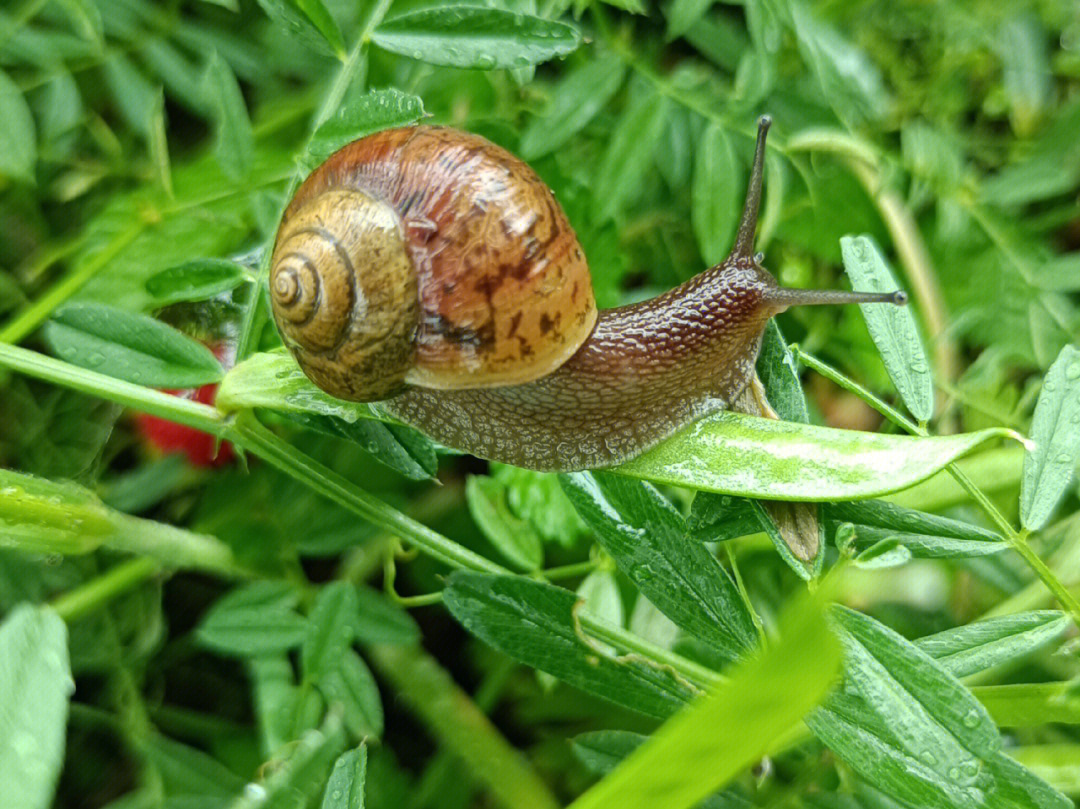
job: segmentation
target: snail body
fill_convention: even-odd
[[[551,192],[526,164],[482,138],[447,128],[423,126],[389,130],[358,140],[333,155],[305,181],[286,210],[275,245],[269,284],[274,315],[285,342],[314,383],[333,396],[358,401],[379,401],[384,411],[444,444],[484,458],[549,472],[611,466],[633,458],[698,418],[730,406],[752,379],[766,320],[794,304],[902,301],[902,295],[784,289],[761,265],[753,250],[768,118],[761,119],[750,186],[733,252],[726,260],[657,298],[597,313],[583,250]]]

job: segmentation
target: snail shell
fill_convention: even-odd
[[[384,131],[351,143],[333,155],[303,182],[286,211],[275,242],[269,285],[274,316],[285,341],[308,376],[321,388],[339,398],[361,401],[385,399],[410,385],[438,389],[478,388],[525,383],[547,375],[573,355],[593,330],[597,315],[588,268],[576,236],[549,189],[525,163],[481,137],[443,127],[419,126]]]

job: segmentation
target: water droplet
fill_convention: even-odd
[[[490,69],[494,67],[496,63],[495,58],[489,54],[480,54],[476,60],[476,67],[482,69]]]
[[[342,797],[342,792],[339,790],[334,790],[332,793],[332,797],[334,801],[340,801]]]
[[[92,367],[97,367],[103,364],[105,360],[104,355],[98,352],[95,352],[88,355],[86,359],[88,365]]]
[[[958,767],[951,767],[948,772],[948,776],[951,780],[955,782],[960,780],[961,773]]]
[[[1080,362],[1074,362],[1068,366],[1065,372],[1066,379],[1073,380],[1080,378]]]
[[[1056,388],[1056,382],[1053,380],[1046,380],[1043,385],[1043,389],[1048,392],[1053,392]]]
[[[911,367],[912,371],[918,374],[922,374],[928,372],[928,367],[926,363],[919,360],[917,360],[911,363]]]
[[[1067,453],[1062,453],[1055,459],[1057,463],[1067,464],[1072,460],[1071,456]]]
[[[920,756],[921,760],[926,764],[931,767],[937,764],[937,759],[935,755],[930,751],[924,751]]]
[[[975,709],[970,709],[963,719],[964,726],[968,728],[974,728],[979,724],[980,718],[979,712]]]
[[[418,49],[414,49],[411,54],[414,59],[421,60],[423,56],[423,52]]]
[[[266,789],[260,784],[250,782],[245,785],[243,791],[244,795],[248,800],[260,803],[264,802],[267,797]]]

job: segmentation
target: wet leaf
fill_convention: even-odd
[[[1030,530],[1038,530],[1048,522],[1074,474],[1080,454],[1080,350],[1068,344],[1062,350],[1046,374],[1032,421],[1031,436],[1034,446],[1025,456],[1021,483],[1020,516],[1022,524]]]

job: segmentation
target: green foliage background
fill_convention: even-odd
[[[23,0],[0,8],[0,606],[0,770],[10,807],[320,807],[629,806],[1066,806],[1080,791],[1080,675],[1075,646],[1080,539],[1075,471],[1080,453],[1080,11],[1075,3],[495,0],[480,7],[404,0]],[[733,489],[722,454],[703,454],[705,471],[674,477],[660,457],[617,474],[544,475],[447,454],[413,431],[317,395],[292,371],[261,303],[265,252],[290,189],[321,159],[354,136],[420,119],[478,132],[528,160],[557,194],[583,244],[602,308],[651,296],[726,256],[741,204],[757,116],[773,116],[758,247],[784,286],[843,287],[843,275],[891,284],[875,249],[860,270],[848,246],[878,244],[912,299],[916,320],[884,327],[899,348],[881,349],[855,308],[785,313],[759,368],[774,405],[790,420],[867,430],[865,454],[909,432],[903,463],[866,470],[844,497],[890,496],[821,506],[826,546],[808,567],[792,557],[755,498],[781,499],[779,474],[752,491]],[[163,454],[121,404],[211,432],[240,446],[247,458],[217,467]],[[784,497],[837,501],[841,466],[862,456],[805,426],[787,469],[812,469]],[[779,445],[743,422],[720,420],[707,429],[751,443],[762,470]],[[221,382],[220,410],[153,392]],[[586,792],[628,754],[641,757]],[[216,357],[179,333],[225,348]],[[1032,437],[1025,450],[998,428]],[[828,598],[805,600],[806,578]],[[841,651],[843,686],[830,691]],[[677,460],[699,446],[672,444]],[[937,399],[918,386],[932,374]]]

